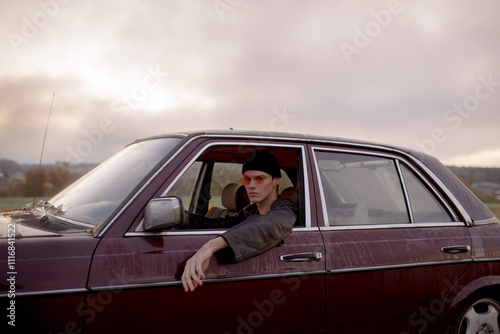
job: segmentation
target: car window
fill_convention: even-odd
[[[202,162],[197,161],[192,164],[178,181],[172,187],[167,194],[167,196],[177,196],[181,198],[183,202],[184,208],[189,208],[191,204],[192,197],[195,187],[196,182],[200,173]]]
[[[242,146],[243,145],[229,145],[227,146],[213,146],[200,153],[197,157],[164,195],[169,196],[176,196],[182,199],[184,210],[212,218],[234,214],[250,203],[247,198],[246,191],[241,181],[242,175],[241,171],[243,163],[254,150],[265,150],[276,156],[281,167],[281,179],[278,191],[279,195],[287,188],[287,198],[291,194],[293,198],[298,199],[298,189],[302,189],[303,179],[299,172],[300,150],[295,148]],[[298,221],[296,226],[301,226],[304,221]],[[299,202],[298,207],[304,207]]]
[[[316,151],[316,157],[326,210],[327,226],[338,225],[381,224],[409,223],[409,217],[407,212],[405,200],[401,182],[394,161],[386,158],[357,154],[321,151]]]
[[[209,208],[214,207],[223,207],[222,198],[222,193],[225,186],[232,183],[241,185],[242,172],[241,174],[242,164],[238,163],[215,162],[214,165],[211,181],[210,190],[210,195]],[[281,170],[281,179],[278,191],[280,193],[285,189],[294,185],[284,170]]]
[[[450,216],[440,203],[430,191],[417,177],[413,172],[409,170],[406,166],[402,165],[401,167],[405,182],[413,216],[413,221],[417,223],[434,222],[451,222],[452,220]]]

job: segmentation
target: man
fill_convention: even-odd
[[[185,291],[192,291],[197,287],[202,285],[201,279],[205,278],[204,273],[208,266],[212,255],[219,250],[230,248],[233,262],[240,262],[263,253],[275,247],[287,237],[293,229],[297,216],[297,207],[292,201],[278,196],[278,188],[281,177],[280,168],[276,157],[266,151],[256,151],[248,158],[242,167],[243,181],[249,198],[252,204],[242,210],[237,215],[220,218],[208,218],[191,214],[187,215],[188,224],[187,228],[230,228],[227,232],[205,243],[187,262],[181,279]]]

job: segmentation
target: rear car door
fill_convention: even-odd
[[[156,178],[164,180],[154,192],[147,190],[136,201],[104,235],[94,256],[89,279],[90,293],[87,297],[87,312],[84,319],[87,332],[183,332],[187,333],[210,332],[230,333],[285,332],[315,332],[324,330],[326,323],[324,314],[325,304],[325,279],[324,244],[317,226],[312,223],[310,180],[304,146],[246,140],[213,140],[194,141],[184,148],[188,154],[171,162]],[[235,183],[241,176],[241,163],[252,151],[264,149],[276,155],[287,178],[287,188],[298,196],[300,214],[295,228],[281,245],[261,255],[237,264],[226,263],[223,257],[213,256],[202,285],[193,292],[184,292],[180,279],[186,261],[207,241],[221,234],[225,230],[189,230],[173,229],[150,232],[143,229],[142,222],[146,203],[153,198],[176,195],[181,198],[185,209],[198,214],[207,214],[212,208],[223,204],[221,191],[227,183]],[[124,230],[124,219],[129,219]]]
[[[327,325],[331,333],[419,333],[431,329],[452,300],[448,296],[453,286],[470,265],[470,240],[466,225],[453,212],[438,190],[408,161],[390,152],[349,149],[339,149],[323,146],[316,146],[311,149],[315,160],[318,182],[316,190],[320,195],[321,203],[318,207],[326,250],[327,288]]]

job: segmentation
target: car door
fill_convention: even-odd
[[[90,293],[87,297],[87,312],[84,318],[87,332],[182,332],[189,333],[212,332],[226,333],[293,332],[322,331],[325,327],[325,279],[324,244],[317,226],[312,221],[310,206],[310,177],[303,146],[274,144],[249,141],[226,141],[208,140],[203,142],[193,142],[184,149],[188,154],[171,162],[157,178],[165,180],[155,191],[147,190],[117,220],[102,239],[94,256],[89,279]],[[185,262],[207,241],[221,234],[225,230],[185,230],[175,229],[150,232],[142,229],[145,204],[153,198],[175,195],[183,199],[184,209],[203,214],[203,210],[208,211],[216,202],[206,204],[206,200],[214,197],[214,189],[223,187],[213,182],[217,175],[226,175],[251,152],[258,149],[266,149],[280,154],[280,163],[287,164],[289,154],[295,157],[288,169],[296,172],[294,187],[298,192],[300,215],[296,227],[283,243],[266,253],[237,264],[227,263],[221,255],[212,257],[202,286],[191,292],[185,292],[180,281]],[[215,160],[228,166],[222,167],[207,167]],[[128,225],[125,230],[121,224]]]
[[[407,161],[389,152],[373,152],[357,149],[338,149],[322,146],[312,147],[318,179],[317,190],[322,203],[318,206],[322,233],[325,241],[327,274],[327,325],[330,333],[421,333],[433,327],[437,318],[450,306],[451,301],[448,297],[455,283],[467,269],[470,263],[470,238],[465,224],[460,222],[438,191]]]

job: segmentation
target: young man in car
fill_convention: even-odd
[[[189,224],[185,227],[189,229],[198,228],[230,228],[227,232],[205,243],[187,262],[181,279],[185,291],[192,291],[203,283],[201,279],[205,278],[204,273],[208,266],[212,255],[219,250],[230,248],[233,262],[237,263],[261,254],[275,247],[287,237],[293,229],[297,216],[297,207],[292,201],[278,196],[278,188],[281,177],[280,168],[276,157],[266,151],[256,151],[247,159],[242,168],[243,180],[249,199],[253,203],[233,216],[228,216],[221,218],[207,218],[199,215],[187,214],[186,220]]]

